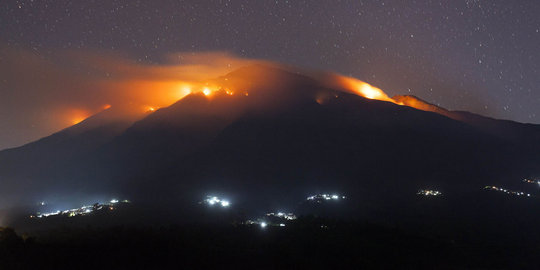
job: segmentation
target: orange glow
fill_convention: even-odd
[[[383,101],[391,102],[400,105],[404,105],[400,102],[398,102],[389,97],[386,93],[380,89],[369,84],[354,78],[347,77],[341,76],[336,76],[334,83],[337,83],[337,86],[343,88],[343,89],[356,94],[365,98]]]
[[[68,121],[70,125],[75,125],[83,121],[90,116],[91,116],[91,113],[85,110],[79,109],[70,109],[67,113],[69,116]]]
[[[362,84],[359,88],[358,90],[361,95],[369,99],[383,99],[388,98],[380,89],[373,87],[368,84]]]
[[[148,106],[150,105],[157,108],[169,106],[188,95],[192,93],[196,84],[184,81],[139,80],[131,80],[127,81],[118,81],[113,83],[107,82],[100,87],[116,94],[108,97],[116,101],[113,105],[117,104],[130,103],[139,106]]]
[[[203,91],[202,91],[205,96],[210,96],[208,95],[212,94],[212,91],[208,88],[204,88]]]
[[[109,104],[105,104],[102,108],[104,109],[102,110],[106,110],[112,107],[111,106],[110,104]]]
[[[77,118],[73,118],[71,122],[72,125],[75,125],[85,120],[87,118],[83,117],[75,117]]]
[[[153,112],[160,108],[158,108],[151,106],[146,106],[145,109],[146,112]]]
[[[181,85],[179,92],[178,90],[178,94],[177,99],[179,100],[188,95],[192,93],[192,87],[189,85],[183,85],[182,87]]]
[[[455,114],[443,108],[433,104],[427,102],[414,96],[408,95],[398,95],[393,97],[394,100],[400,104],[408,106],[420,110],[434,112],[448,117],[459,121],[463,121],[459,114]]]

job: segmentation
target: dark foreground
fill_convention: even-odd
[[[528,269],[540,269],[540,263],[534,258],[540,251],[540,245],[532,243],[521,245],[511,241],[494,239],[480,233],[463,232],[445,236],[430,236],[420,233],[411,233],[399,228],[385,227],[364,222],[331,220],[304,217],[284,227],[267,227],[239,225],[185,225],[156,227],[115,226],[106,228],[86,227],[52,229],[27,235],[19,235],[11,229],[0,230],[0,269],[213,269],[324,269]]]

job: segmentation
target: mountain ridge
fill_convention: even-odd
[[[5,164],[14,164],[15,168],[0,168],[0,178],[10,180],[2,182],[0,190],[20,191],[24,200],[57,194],[104,193],[125,194],[129,197],[143,200],[145,194],[154,194],[151,200],[192,196],[211,190],[227,190],[232,193],[248,194],[264,189],[266,193],[255,200],[276,196],[284,189],[290,189],[292,194],[303,194],[304,190],[341,189],[380,202],[369,190],[395,198],[407,196],[426,186],[435,186],[448,192],[471,191],[493,182],[501,183],[533,173],[538,170],[537,159],[529,143],[498,136],[463,121],[457,121],[441,114],[363,97],[329,88],[308,77],[277,69],[269,69],[271,76],[264,78],[266,68],[260,66],[255,69],[245,69],[215,79],[223,83],[210,94],[192,93],[168,107],[146,114],[85,150],[47,143],[46,139],[35,144],[47,144],[42,149],[58,147],[59,156],[45,152],[24,153],[23,148],[0,152],[0,160]],[[84,141],[89,139],[76,135],[74,141]],[[23,159],[9,159],[18,153]],[[250,73],[261,75],[262,79],[255,77]],[[91,120],[81,122],[81,128]],[[234,84],[242,79],[244,84]]]

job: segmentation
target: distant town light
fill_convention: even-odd
[[[65,210],[62,211],[58,210],[54,212],[44,213],[38,213],[34,216],[33,214],[31,217],[36,217],[40,218],[52,216],[63,215],[70,217],[88,215],[94,212],[94,211],[101,210],[105,206],[109,207],[109,209],[113,210],[113,205],[119,202],[118,200],[112,200],[107,204],[103,204],[97,203],[91,206],[87,205],[77,208]],[[123,202],[129,202],[128,200],[124,200]]]
[[[219,197],[213,196],[207,196],[207,197],[202,203],[212,206],[216,204],[219,204],[220,206],[225,208],[230,206],[230,202],[229,201],[224,199],[220,199]]]
[[[296,215],[293,213],[289,213],[279,212],[276,214],[273,212],[265,214],[268,217],[276,217],[282,219],[289,220],[293,220],[297,219]]]
[[[443,194],[439,191],[435,190],[420,190],[416,193],[419,195],[428,196],[439,196]]]
[[[266,228],[267,227],[267,223],[265,222],[261,222],[263,223],[260,223],[261,228]]]
[[[520,196],[525,196],[530,197],[532,196],[528,193],[526,193],[519,191],[515,191],[502,188],[501,188],[494,186],[485,186],[484,188],[485,190],[489,190],[501,192],[509,195]]]
[[[315,202],[320,203],[324,201],[335,200],[339,200],[340,198],[344,199],[346,198],[345,196],[341,196],[337,194],[330,195],[328,194],[316,194],[318,195],[313,195],[306,198],[306,200]]]

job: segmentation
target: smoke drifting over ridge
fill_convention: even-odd
[[[0,109],[0,129],[4,131],[0,135],[0,149],[17,146],[50,134],[79,122],[85,118],[109,107],[119,107],[130,108],[135,111],[150,111],[173,103],[190,92],[198,89],[202,90],[206,79],[217,77],[240,67],[265,61],[241,59],[225,53],[215,52],[193,54],[189,53],[181,53],[167,56],[163,65],[150,65],[138,63],[122,56],[92,52],[68,52],[58,53],[52,56],[43,56],[29,50],[16,50],[0,46],[0,100],[4,100]]]
[[[355,94],[366,98],[390,102],[400,105],[404,103],[392,99],[380,89],[359,80],[329,72],[320,72],[295,68],[269,61],[240,58],[224,52],[190,53],[180,53],[166,56],[163,64],[142,64],[117,55],[92,52],[64,52],[48,58],[27,50],[16,50],[5,48],[0,48],[2,57],[0,64],[1,85],[0,99],[10,101],[9,106],[0,106],[0,128],[8,132],[0,133],[0,149],[21,145],[78,123],[90,116],[110,107],[127,115],[142,115],[170,105],[192,93],[201,93],[210,99],[216,91],[229,95],[249,95],[247,89],[253,88],[265,89],[263,95],[259,95],[261,104],[266,100],[280,102],[279,89],[292,89],[287,79],[278,73],[272,74],[266,69],[249,68],[258,65],[271,66],[306,75],[306,83]],[[237,78],[229,78],[225,75],[241,68],[245,68]],[[326,97],[313,93],[313,99],[321,104]]]

